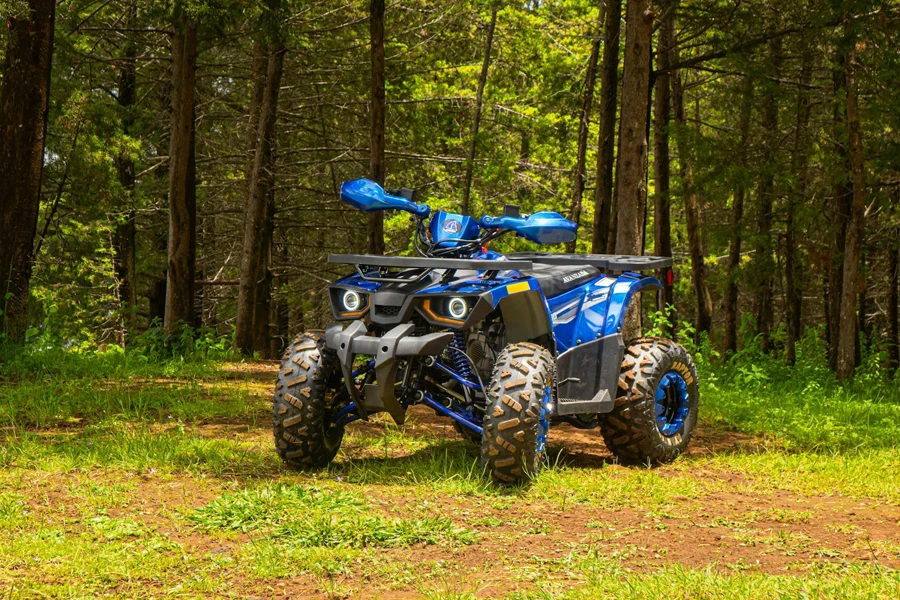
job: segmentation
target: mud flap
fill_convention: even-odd
[[[613,334],[572,348],[561,354],[557,359],[558,387],[556,414],[561,415],[606,413],[611,411],[614,407],[617,384],[625,349],[622,334]]]

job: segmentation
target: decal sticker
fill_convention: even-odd
[[[577,316],[580,299],[578,299],[568,303],[556,311],[552,316],[554,324],[562,324],[570,322]]]
[[[511,294],[524,291],[528,291],[530,289],[530,285],[528,281],[520,282],[519,283],[511,284],[507,287],[508,294]]]
[[[461,222],[454,220],[446,220],[442,225],[443,232],[453,234],[459,233],[461,226]]]
[[[586,276],[590,273],[584,269],[573,274],[564,277],[563,280],[564,284]]]

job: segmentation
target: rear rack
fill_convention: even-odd
[[[464,270],[487,271],[490,278],[498,271],[513,270],[526,270],[534,268],[532,262],[525,260],[486,260],[419,257],[401,257],[373,255],[331,254],[326,261],[330,263],[354,265],[359,275],[364,279],[369,281],[411,283],[422,279],[433,270],[442,269],[449,271]],[[385,272],[386,269],[400,269],[399,272]]]
[[[527,260],[533,263],[555,265],[570,265],[577,266],[586,265],[593,266],[605,271],[623,272],[627,271],[636,272],[663,269],[672,267],[673,262],[671,257],[632,255],[580,254],[545,253],[539,252],[521,252],[507,255],[512,261]]]

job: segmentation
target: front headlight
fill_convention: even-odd
[[[447,313],[451,318],[462,321],[468,312],[468,304],[464,298],[458,297],[453,297],[448,300],[446,306]]]
[[[362,305],[362,299],[359,293],[352,290],[346,290],[341,297],[341,303],[344,310],[348,312],[356,312]]]
[[[429,297],[425,298],[419,308],[425,317],[433,323],[458,327],[468,320],[477,297],[442,296],[444,297]]]

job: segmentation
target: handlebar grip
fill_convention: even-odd
[[[415,189],[405,188],[399,188],[395,189],[386,189],[385,191],[387,194],[404,198],[410,201],[415,201],[416,193]]]

